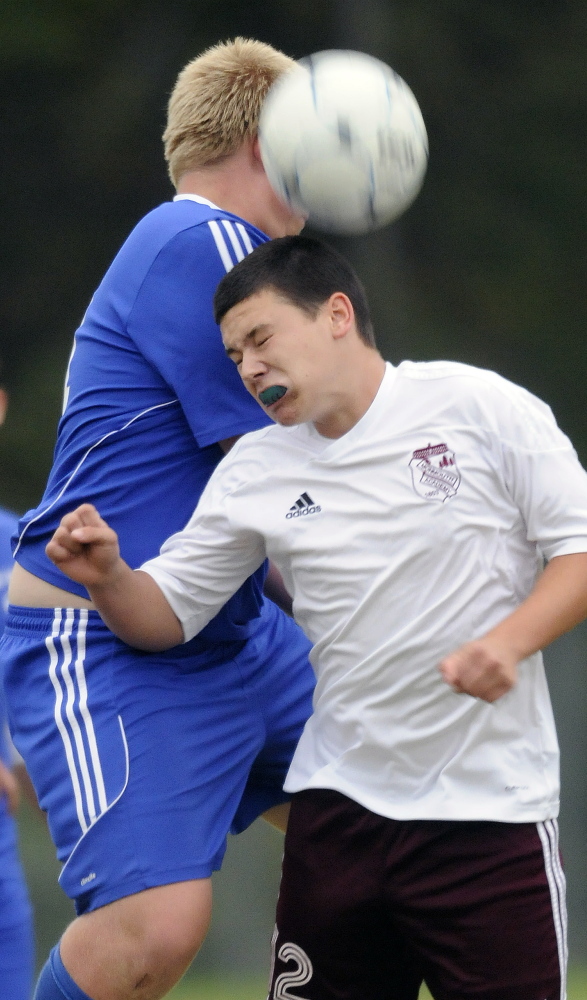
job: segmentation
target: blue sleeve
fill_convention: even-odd
[[[261,428],[271,422],[243,386],[235,366],[225,354],[219,329],[213,318],[213,296],[218,283],[226,272],[208,224],[202,224],[182,231],[169,240],[155,258],[141,286],[127,322],[127,331],[140,351],[161,374],[179,400],[198,445],[203,448],[223,439]]]

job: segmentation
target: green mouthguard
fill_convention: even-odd
[[[279,385],[271,386],[259,393],[259,398],[264,405],[271,405],[284,396],[287,390],[286,387]]]

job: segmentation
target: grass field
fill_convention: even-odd
[[[189,977],[169,994],[169,1000],[265,1000],[267,993],[267,985],[264,979],[218,979]],[[571,970],[569,975],[568,994],[568,1000],[587,1000],[587,968]],[[420,995],[420,1000],[429,1000],[430,995],[427,990],[423,990]]]

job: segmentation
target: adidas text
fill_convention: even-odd
[[[320,512],[321,508],[320,506],[315,504],[313,500],[307,492],[303,492],[295,503],[290,508],[288,512],[285,516],[287,519]]]
[[[291,510],[285,515],[286,519],[290,519],[296,517],[305,516],[310,514],[317,513],[321,511],[321,505],[314,505],[309,507],[305,507],[291,511]]]

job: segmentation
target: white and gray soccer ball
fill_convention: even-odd
[[[313,226],[330,233],[347,234],[365,233],[383,226],[400,216],[415,198],[422,185],[428,161],[428,141],[423,117],[414,95],[402,78],[384,63],[366,54],[354,51],[332,50],[317,53],[300,61],[291,72],[279,78],[270,90],[262,109],[259,132],[261,154],[269,181],[278,195],[296,210],[305,213]]]

